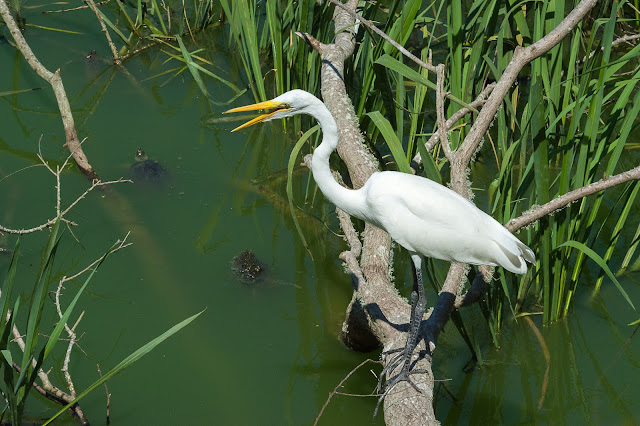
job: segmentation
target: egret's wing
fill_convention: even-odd
[[[383,172],[374,175],[367,187],[367,199],[373,220],[389,232],[393,239],[406,248],[429,257],[481,265],[500,265],[512,272],[521,273],[526,272],[525,260],[536,262],[533,252],[500,224],[465,198],[443,186],[424,178],[396,172]]]

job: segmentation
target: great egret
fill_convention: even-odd
[[[301,114],[311,115],[318,121],[323,133],[322,143],[314,150],[312,161],[312,171],[314,179],[324,195],[338,207],[350,215],[361,219],[387,231],[394,240],[409,251],[415,270],[409,333],[405,347],[385,368],[385,372],[392,371],[402,363],[401,373],[387,381],[385,395],[397,382],[405,380],[417,389],[409,377],[412,354],[415,349],[420,326],[426,307],[421,270],[422,256],[477,265],[499,266],[516,274],[524,274],[527,270],[526,262],[535,263],[535,254],[498,222],[478,208],[468,200],[451,190],[426,178],[404,173],[389,171],[375,172],[361,188],[354,190],[345,188],[335,181],[330,170],[329,157],[338,145],[338,129],[335,121],[323,102],[308,92],[301,90],[291,90],[269,101],[232,109],[226,112],[261,110],[265,113],[238,127],[234,131],[265,121]]]

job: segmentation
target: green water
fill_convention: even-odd
[[[87,311],[79,327],[81,349],[73,352],[71,372],[80,391],[97,378],[96,363],[105,372],[134,350],[179,321],[206,308],[204,315],[109,383],[111,420],[118,424],[311,424],[330,393],[345,375],[365,359],[379,354],[352,354],[341,345],[337,338],[351,291],[350,281],[337,257],[344,246],[332,209],[319,194],[301,222],[314,259],[304,249],[288,215],[283,178],[271,176],[286,166],[292,141],[279,123],[268,123],[248,131],[230,133],[235,123],[211,124],[211,120],[230,107],[253,102],[247,94],[230,105],[221,105],[235,95],[228,87],[207,79],[208,89],[220,106],[206,101],[187,72],[170,81],[168,75],[147,79],[175,65],[162,64],[167,57],[154,48],[125,63],[126,73],[104,62],[88,63],[84,55],[93,48],[104,58],[110,53],[89,14],[84,23],[69,15],[44,15],[26,10],[28,22],[82,31],[82,37],[28,27],[25,36],[43,63],[51,69],[60,68],[72,106],[78,132],[91,163],[103,179],[127,178],[136,149],[140,147],[169,170],[170,182],[162,187],[118,183],[108,191],[95,191],[81,201],[68,218],[79,225],[66,233],[56,261],[58,278],[81,269],[129,232],[132,246],[113,255],[95,277],[76,309]],[[601,293],[591,300],[588,287],[582,288],[570,317],[558,324],[541,330],[550,354],[548,385],[542,391],[546,364],[539,340],[524,320],[506,324],[498,351],[482,336],[477,340],[486,358],[483,365],[467,375],[462,369],[471,356],[452,326],[447,326],[434,360],[434,373],[455,399],[440,387],[435,411],[444,423],[554,423],[633,424],[640,415],[640,363],[638,338],[627,341],[634,329],[625,325],[638,317],[606,280]],[[65,160],[64,135],[52,91],[29,68],[12,46],[0,43],[0,92],[37,87],[42,90],[0,98],[0,178],[37,163],[38,140],[45,159],[56,165]],[[11,228],[33,227],[54,216],[54,178],[42,167],[32,167],[0,180],[0,222]],[[336,396],[324,413],[321,424],[383,424],[382,417],[371,420],[376,399]],[[218,72],[242,88],[246,84],[226,40],[224,26],[217,26],[198,39]],[[28,296],[46,234],[24,236],[19,266],[20,288]],[[233,275],[230,265],[232,258],[249,248],[265,263],[265,278],[256,285],[247,285]],[[358,394],[371,393],[377,381],[369,370],[381,370],[375,364],[356,373],[342,391]],[[86,189],[87,181],[73,168],[63,175],[63,204],[69,204]],[[100,388],[80,403],[89,419],[98,424],[104,421],[106,396]],[[58,410],[36,396],[31,398],[27,414],[38,419]],[[621,278],[632,300],[640,300],[638,274]],[[297,200],[303,200],[309,174],[299,171],[294,188]],[[58,371],[62,350],[51,365],[53,381],[62,386],[62,376]],[[409,265],[399,252],[400,277],[408,278]],[[66,287],[67,301],[83,281],[77,280]],[[471,319],[481,314],[475,307],[462,313]],[[0,256],[0,270],[5,271],[9,258]],[[51,306],[45,316],[54,322]],[[584,276],[585,285],[596,276]],[[68,416],[61,423],[74,423]]]

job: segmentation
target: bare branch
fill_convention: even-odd
[[[485,104],[487,98],[495,87],[496,83],[491,83],[485,87],[482,92],[478,95],[474,101],[469,104],[472,107],[477,108]],[[455,112],[446,122],[444,126],[448,133],[452,126],[466,115],[472,111],[468,107],[463,107]],[[425,143],[425,147],[428,152],[431,152],[436,144],[440,139],[440,132],[434,132],[427,142]],[[422,163],[421,153],[417,152],[412,161],[418,164]]]
[[[580,199],[620,184],[633,180],[640,180],[640,166],[635,168],[608,178],[606,177],[598,181],[560,196],[542,206],[535,208],[508,222],[505,226],[511,233],[538,220],[543,217],[553,213]]]
[[[69,399],[69,396],[54,386],[46,387],[48,386],[41,386],[34,382],[32,385],[36,391],[48,399],[60,405],[65,406],[74,400],[73,398]],[[82,410],[78,404],[75,404],[69,408],[69,410],[73,416],[77,418],[82,425],[88,425],[89,423]],[[21,370],[20,366],[15,361],[12,365],[15,370],[20,374]]]
[[[66,144],[80,169],[90,181],[99,180],[98,174],[94,171],[82,149],[77,134],[70,105],[60,75],[59,69],[54,73],[51,72],[41,64],[24,38],[13,17],[5,1],[6,0],[0,0],[0,14],[7,25],[15,41],[18,48],[31,67],[41,78],[50,83],[52,87],[57,100],[62,119],[66,137]]]
[[[82,199],[90,192],[94,189],[98,187],[119,183],[132,183],[132,180],[120,178],[116,180],[103,182],[101,181],[94,181],[91,186],[70,205],[65,210],[61,212],[62,218],[61,220],[71,225],[76,226],[74,222],[64,219],[64,216]],[[41,231],[54,225],[58,217],[55,217],[40,225],[29,229],[14,229],[5,227],[0,224],[0,232],[4,232],[8,233],[21,235]]]
[[[326,401],[322,407],[315,420],[314,425],[315,426],[317,425],[324,411],[330,402],[333,396],[337,394],[342,394],[337,390],[342,387],[352,374],[353,374],[359,369],[366,364],[371,362],[380,364],[380,361],[376,361],[369,359],[362,362],[348,373],[340,382],[329,395]],[[367,395],[370,396],[378,396],[376,395]]]
[[[69,388],[69,394],[53,385],[50,380],[47,372],[40,368],[37,373],[42,385],[41,387],[34,382],[34,387],[44,396],[62,405],[66,405],[74,400],[76,395],[74,385],[69,370],[70,356],[73,346],[77,345],[78,338],[75,330],[84,313],[83,311],[71,329],[66,323],[64,326],[66,331],[70,338],[66,351],[62,369],[66,381]],[[60,299],[63,283],[77,277],[86,272],[93,267],[104,258],[105,254],[78,273],[71,277],[63,277],[60,281],[55,293],[54,303],[59,317],[62,318],[63,314]],[[25,343],[23,337],[14,323],[12,330],[14,340],[23,353],[25,349]],[[82,424],[88,424],[88,421],[79,406],[76,404],[69,408]],[[111,249],[109,253],[112,253],[128,246],[131,243],[125,243],[129,234],[122,240],[118,240],[116,248]],[[34,358],[31,363],[35,367],[37,364]],[[21,371],[18,365],[14,365],[17,371]],[[8,312],[7,320],[12,313]]]
[[[456,159],[452,167],[464,172],[452,174],[452,187],[460,188],[466,186],[465,177],[465,171],[469,164],[473,155],[489,127],[502,102],[511,88],[522,68],[533,60],[543,55],[560,42],[584,17],[596,4],[598,0],[582,0],[565,18],[561,23],[546,35],[536,42],[526,47],[516,47],[512,60],[506,68],[468,133],[456,154]]]

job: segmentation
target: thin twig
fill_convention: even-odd
[[[107,254],[110,254],[127,247],[134,243],[126,242],[131,232],[128,232],[125,236],[123,240],[116,241],[117,246],[110,250],[109,253],[105,253],[105,254],[77,273],[71,276],[67,277],[63,277],[60,281],[61,284],[68,281],[75,279],[81,275],[85,273],[91,269],[97,264],[102,261]]]
[[[346,11],[351,16],[369,28],[400,51],[404,55],[420,66],[432,72],[436,72],[436,67],[421,60],[411,53],[385,33],[379,29],[370,21],[364,18],[359,14],[337,0],[329,0],[330,2]]]
[[[106,38],[114,59],[114,63],[117,65],[121,65],[121,60],[118,53],[100,13],[97,8],[93,0],[85,0],[95,14],[98,20],[104,34]]]
[[[62,221],[74,226],[77,223],[64,219],[64,216],[82,199],[90,192],[97,187],[119,183],[132,183],[132,180],[120,178],[118,180],[102,182],[103,181],[94,181],[90,187],[62,212]],[[26,229],[25,228],[17,229],[10,228],[0,225],[0,232],[4,232],[8,233],[21,235],[41,231],[54,225],[58,217],[55,217],[38,226]]]
[[[380,361],[376,361],[371,359],[366,359],[353,369],[343,378],[329,395],[326,401],[322,407],[318,415],[315,420],[314,425],[315,426],[319,423],[318,422],[324,411],[330,402],[333,396],[339,393],[338,390],[349,378],[353,374],[359,369],[366,364],[370,362],[377,363],[381,363]],[[355,396],[363,396],[361,395],[352,395]],[[369,395],[372,396],[378,396],[376,395]]]
[[[89,6],[88,5],[84,5],[82,6],[74,7],[74,8],[55,10],[42,11],[43,14],[56,13],[60,13],[74,11],[81,10],[89,8]],[[112,0],[105,0],[94,4],[97,6],[101,6],[102,5],[107,4]]]
[[[110,399],[111,395],[108,390],[108,386],[105,380],[104,385],[107,399],[106,406],[106,424],[109,425],[110,423]],[[100,377],[102,377],[101,369],[99,364],[97,364],[97,369],[99,373]]]
[[[437,123],[438,133],[442,148],[449,162],[453,161],[452,153],[447,134],[448,130],[446,126],[445,111],[444,100],[446,95],[444,91],[445,69],[444,64],[440,64],[436,68],[437,81],[436,86],[436,101]]]

